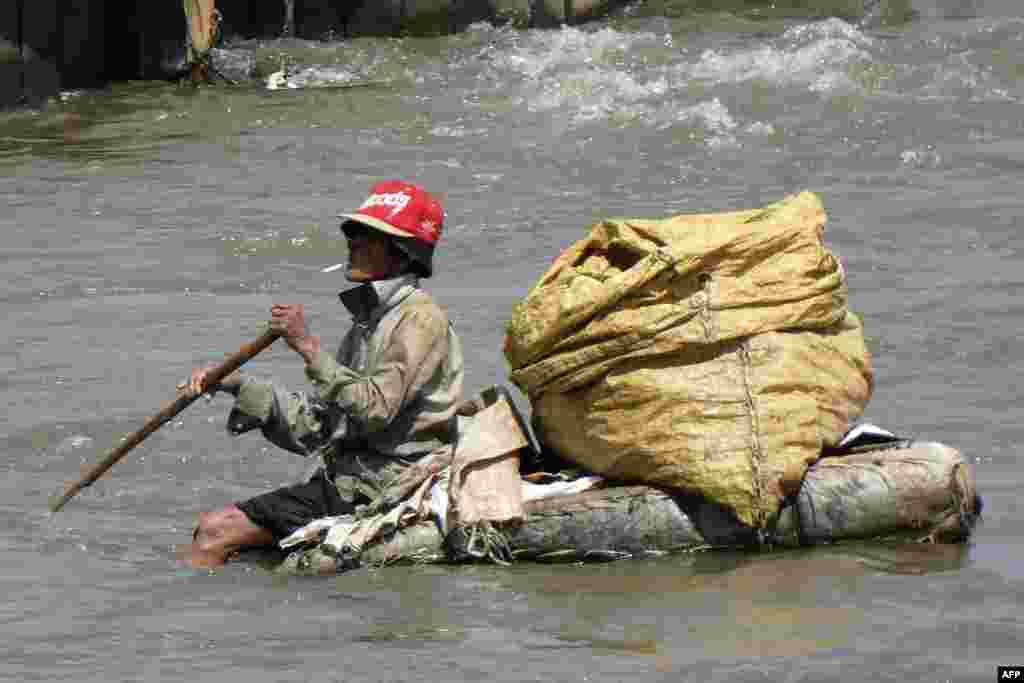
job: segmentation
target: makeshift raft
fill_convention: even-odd
[[[800,487],[768,529],[757,531],[743,525],[721,507],[699,499],[646,486],[621,485],[591,477],[584,482],[589,491],[526,500],[524,521],[490,531],[501,535],[508,553],[505,561],[563,562],[596,562],[720,548],[793,548],[848,540],[900,538],[941,544],[967,541],[981,513],[981,502],[976,492],[973,469],[957,450],[939,443],[900,439],[872,429],[862,433],[846,440],[842,448],[823,456],[807,473]],[[402,562],[437,563],[483,559],[484,554],[473,547],[476,542],[457,529],[445,533],[436,517],[402,528],[365,547],[358,558],[340,558],[322,545],[311,545],[290,553],[276,570],[283,573],[330,574],[362,566],[377,566]],[[524,479],[524,487],[544,487]]]

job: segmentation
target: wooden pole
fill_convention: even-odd
[[[182,391],[178,397],[150,418],[143,427],[130,435],[117,447],[83,474],[81,478],[68,486],[60,496],[51,501],[50,508],[52,512],[57,512],[73,497],[81,490],[89,486],[145,439],[181,412],[198,398]],[[239,351],[211,370],[207,376],[206,386],[215,385],[272,344],[280,335],[278,331],[268,330],[255,340],[241,347]]]
[[[189,49],[187,57],[191,65],[190,77],[193,83],[209,82],[208,54],[213,45],[214,37],[217,27],[215,0],[184,0],[184,6],[189,32]]]

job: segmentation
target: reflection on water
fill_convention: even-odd
[[[862,544],[856,551],[857,558],[865,567],[881,572],[892,574],[922,575],[940,572],[957,571],[970,565],[971,544],[947,545],[943,544],[905,543],[903,544]]]
[[[538,585],[539,592],[557,594],[666,594],[705,591],[725,592],[732,596],[753,596],[769,593],[776,595],[802,595],[819,581],[832,582],[837,579],[855,579],[879,572],[916,575],[957,570],[967,565],[970,551],[969,544],[947,545],[943,544],[870,542],[842,544],[825,548],[760,553],[723,551],[698,553],[672,562],[666,574],[638,571],[628,563],[608,570],[595,566],[576,567],[571,573],[547,576]],[[661,563],[652,563],[650,568],[666,568]]]
[[[769,553],[708,552],[669,560],[596,566],[575,566],[571,570],[534,577],[539,607],[543,598],[571,610],[575,618],[557,632],[558,640],[569,645],[584,645],[598,652],[619,652],[663,658],[671,643],[663,642],[664,616],[650,624],[623,628],[618,638],[609,637],[607,624],[612,612],[628,603],[639,613],[649,615],[668,608],[687,624],[687,637],[710,655],[726,657],[757,657],[802,656],[851,646],[853,634],[871,618],[867,606],[854,598],[868,580],[880,573],[920,575],[960,570],[968,564],[969,545],[851,543],[827,548]]]

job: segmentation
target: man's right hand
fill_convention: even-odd
[[[207,379],[210,372],[218,366],[211,365],[204,368],[197,368],[193,370],[188,381],[178,386],[193,397],[197,397],[204,393],[214,394],[221,391],[237,396],[242,383],[242,375],[237,371],[232,373],[215,385],[207,386]]]

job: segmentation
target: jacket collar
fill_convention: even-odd
[[[338,296],[341,302],[356,320],[365,323],[381,317],[388,311],[397,305],[419,287],[419,277],[414,274],[408,273],[397,277],[384,280],[377,280],[361,284],[340,292]]]

